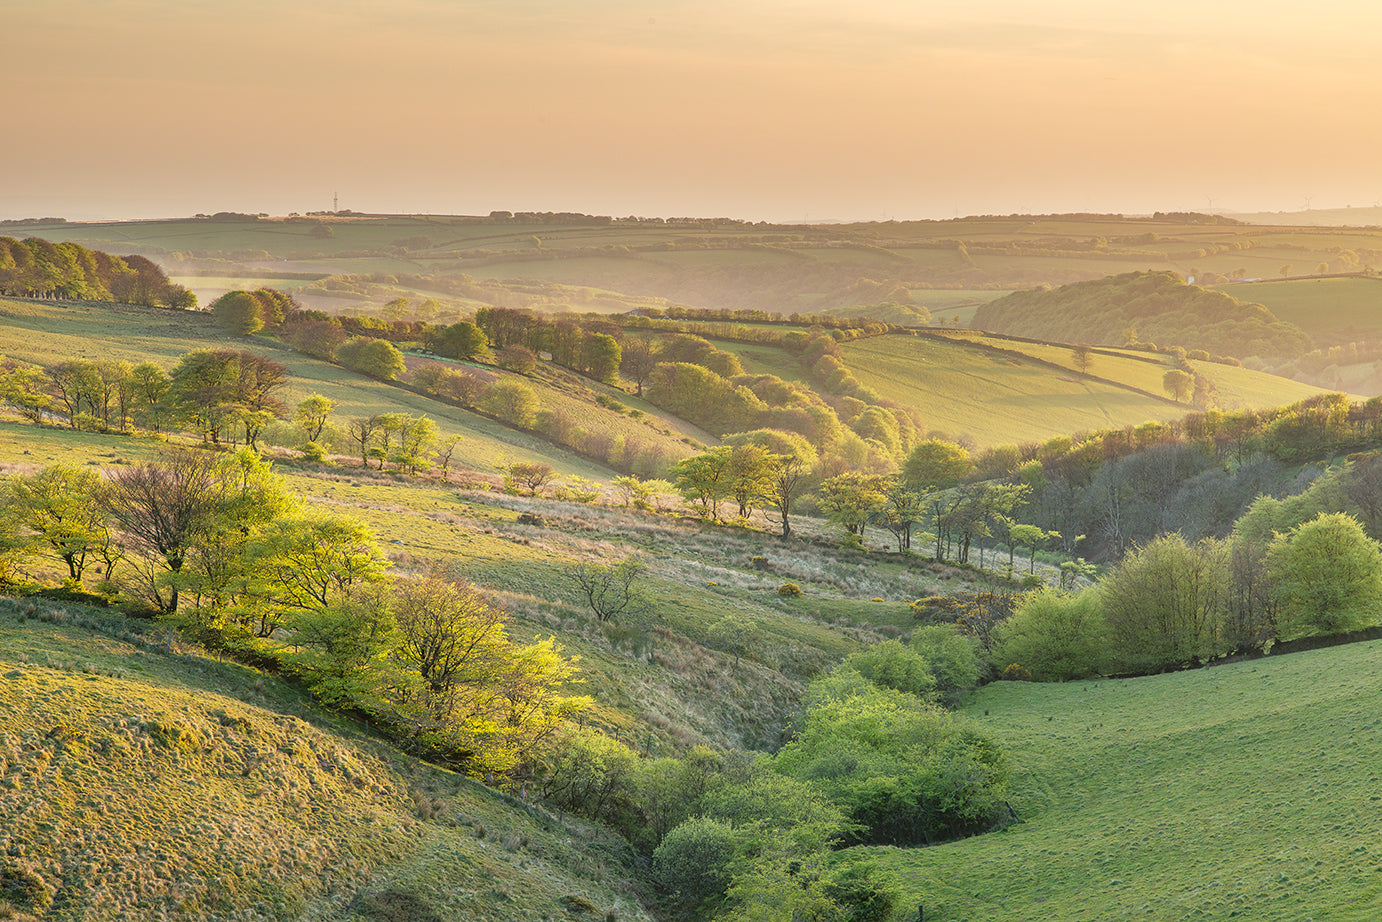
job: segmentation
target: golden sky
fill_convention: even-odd
[[[372,212],[483,213],[496,209],[789,220],[918,218],[1023,211],[1283,210],[1370,205],[1382,198],[1382,4],[1374,0],[1044,0],[371,0],[0,0],[0,72],[6,88],[0,147],[0,217],[55,215],[76,218],[171,216],[227,210],[280,213],[329,209],[335,191],[343,208]]]

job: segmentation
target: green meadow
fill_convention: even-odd
[[[981,688],[962,709],[1003,745],[1015,772],[1011,803],[1021,821],[998,833],[922,850],[859,849],[897,879],[910,905],[923,905],[926,920],[995,920],[1226,919],[1365,921],[1382,915],[1382,864],[1379,860],[1382,742],[1377,706],[1382,699],[1382,645],[1372,642],[1145,678],[1042,685],[1000,682]]]
[[[1377,337],[1382,331],[1382,279],[1361,277],[1322,278],[1246,283],[1218,287],[1239,299],[1261,303],[1280,319],[1296,324],[1316,337],[1331,342]]]

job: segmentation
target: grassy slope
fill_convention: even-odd
[[[997,347],[1063,366],[1068,372],[972,346],[976,334],[958,333],[947,343],[901,335],[875,337],[841,347],[850,371],[864,384],[889,399],[918,408],[929,427],[953,436],[968,435],[980,446],[1039,440],[1058,434],[1179,418],[1190,409],[1077,374],[1069,348],[996,339],[989,341]],[[1265,373],[1198,361],[1193,365],[1215,382],[1222,408],[1275,406],[1300,400],[1322,390]],[[1156,394],[1162,394],[1161,378],[1169,366],[1101,353],[1094,354],[1088,375],[1119,382]]]
[[[311,919],[352,920],[531,919],[564,914],[563,898],[577,897],[625,918],[645,918],[625,884],[632,879],[627,855],[607,836],[574,826],[569,829],[457,775],[416,762],[314,712],[276,680],[190,654],[168,655],[148,643],[87,630],[78,621],[118,632],[126,628],[110,616],[0,598],[0,844],[0,874],[26,869],[40,875],[54,901],[46,918]]]
[[[847,344],[841,348],[850,371],[866,386],[899,403],[917,407],[929,428],[956,437],[967,434],[978,446],[1042,440],[1054,434],[1141,423],[1150,419],[1167,420],[1179,417],[1184,412],[1171,404],[1117,387],[1052,371],[1043,366],[969,347],[904,336],[884,336]]]
[[[1376,338],[1382,326],[1382,280],[1371,278],[1321,278],[1237,284],[1217,287],[1237,298],[1263,304],[1280,319],[1296,324],[1315,336],[1334,340],[1339,332],[1350,328],[1364,334],[1369,338]]]
[[[1377,844],[1382,829],[1378,785],[1382,748],[1376,705],[1382,694],[1381,645],[1365,643],[1272,659],[1147,678],[1048,685],[998,683],[981,690],[963,709],[1003,743],[1016,771],[1012,803],[1024,821],[1002,833],[919,851],[873,849],[870,856],[896,875],[911,902],[925,905],[927,920],[1077,920],[1140,919],[1371,920],[1382,914],[1382,877]]]
[[[283,398],[290,408],[315,391],[335,401],[334,417],[342,427],[348,418],[395,411],[434,418],[442,437],[459,434],[464,438],[454,457],[459,463],[492,472],[497,464],[517,458],[546,462],[562,473],[590,477],[612,477],[609,469],[558,449],[541,438],[519,432],[471,412],[453,407],[295,352],[276,341],[261,337],[233,337],[218,329],[208,315],[106,305],[0,300],[0,331],[4,344],[0,352],[21,360],[49,365],[71,358],[124,360],[134,363],[150,359],[170,369],[181,355],[196,348],[240,349],[267,356],[289,367],[290,381]],[[676,433],[674,437],[537,382],[532,382],[543,405],[563,406],[627,432],[630,440],[660,444],[672,459],[690,451],[678,438],[677,422],[659,418],[659,425]]]

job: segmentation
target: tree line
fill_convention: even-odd
[[[161,269],[145,257],[136,255],[120,257],[68,242],[54,243],[38,238],[16,239],[0,236],[0,295],[61,300],[102,301],[192,310],[198,306],[195,293],[169,281]]]

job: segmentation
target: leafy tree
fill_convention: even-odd
[[[505,467],[505,481],[517,487],[524,488],[529,496],[537,496],[542,489],[555,475],[555,471],[550,465],[539,462],[514,462]]]
[[[368,467],[371,447],[376,441],[381,428],[379,415],[368,417],[357,417],[351,420],[347,428],[347,434],[352,443],[359,447],[362,466]]]
[[[1218,630],[1228,592],[1228,559],[1225,544],[1210,538],[1190,545],[1178,534],[1164,536],[1134,550],[1098,586],[1100,604],[1108,627],[1114,657],[1124,670],[1153,671],[1202,661],[1222,652]]]
[[[335,351],[336,358],[347,367],[380,380],[389,381],[394,380],[406,371],[406,365],[401,352],[391,343],[385,340],[362,336],[354,336],[342,343]]]
[[[621,617],[636,616],[645,613],[650,607],[641,587],[648,568],[637,557],[629,556],[613,566],[583,561],[568,569],[567,574],[578,593],[601,622],[614,621]]]
[[[813,784],[849,813],[850,819],[862,828],[854,837],[861,842],[901,845],[930,843],[987,830],[1002,813],[1007,780],[1006,764],[998,749],[961,720],[908,694],[874,685],[854,671],[841,670],[812,683],[798,734],[774,757],[775,770]]]
[[[235,335],[248,335],[259,331],[265,326],[262,302],[250,291],[238,290],[227,292],[211,304],[210,309],[217,324],[227,331]]]
[[[902,469],[902,480],[912,490],[921,493],[947,489],[960,483],[969,472],[972,465],[968,452],[959,445],[940,439],[928,439],[915,446],[904,461]]]
[[[524,382],[510,378],[501,378],[492,385],[488,393],[481,403],[481,408],[506,424],[519,428],[528,429],[535,424],[540,405],[537,395],[533,389]]]
[[[67,417],[71,428],[80,429],[83,413],[94,416],[101,389],[100,375],[96,363],[83,359],[61,361],[47,370],[52,395]]]
[[[737,502],[739,516],[744,519],[751,515],[757,504],[773,497],[780,469],[780,458],[759,445],[747,444],[731,447],[728,474],[729,495]]]
[[[331,412],[334,408],[334,402],[322,395],[314,393],[299,403],[294,414],[294,422],[301,428],[308,442],[316,442],[326,427]]]
[[[44,413],[51,405],[51,400],[43,391],[44,373],[42,369],[12,360],[0,354],[0,402],[18,411],[24,418],[36,423],[42,419]]]
[[[741,836],[728,824],[710,817],[695,817],[672,829],[653,853],[652,869],[654,877],[668,891],[675,893],[687,904],[692,905],[723,894],[731,879],[731,864],[739,847]]]
[[[978,686],[982,670],[976,647],[983,646],[983,639],[967,632],[963,624],[968,613],[960,606],[961,623],[954,625],[924,625],[915,629],[910,640],[911,647],[928,665],[935,682],[935,688],[945,703],[954,705],[969,691]]]
[[[1086,344],[1078,344],[1071,347],[1071,353],[1072,361],[1076,369],[1081,373],[1087,373],[1092,363],[1093,357],[1093,352],[1091,347]]]
[[[615,383],[621,363],[621,348],[618,342],[613,336],[598,333],[585,336],[582,346],[581,366],[585,373],[596,380],[608,383]]]
[[[888,483],[884,504],[877,514],[875,520],[894,535],[898,543],[899,554],[910,548],[913,530],[925,517],[926,505],[924,496],[906,488],[902,481],[893,477]]]
[[[899,640],[892,639],[879,642],[847,657],[841,665],[843,669],[856,671],[871,682],[882,687],[908,693],[924,699],[936,695],[937,682],[929,661],[922,655]]]
[[[643,336],[628,336],[621,342],[620,370],[625,377],[635,383],[637,396],[642,397],[644,385],[661,359],[651,340]]]
[[[706,452],[679,461],[672,469],[677,490],[687,502],[699,506],[699,513],[704,519],[719,520],[719,504],[730,494],[731,480],[732,448],[728,446],[719,446]]]
[[[1193,390],[1194,380],[1191,374],[1180,369],[1174,368],[1167,371],[1163,376],[1163,388],[1176,402],[1184,402],[1189,397]]]
[[[1089,590],[1075,594],[1045,590],[1024,596],[1012,617],[997,627],[995,633],[994,666],[1001,669],[1010,664],[1017,664],[1029,671],[1035,679],[1045,681],[1063,681],[1096,675],[1100,670],[1107,642],[1106,629],[1098,604],[1097,592]]]
[[[121,555],[114,542],[107,518],[96,499],[101,487],[98,474],[55,464],[30,475],[21,474],[11,477],[3,494],[5,513],[64,563],[70,579],[80,584],[89,558],[102,560],[104,579],[111,579],[110,570]]]
[[[434,329],[428,338],[429,347],[439,354],[450,358],[463,359],[473,358],[486,352],[489,348],[489,341],[482,330],[472,322],[460,321],[451,325]]]
[[[822,483],[820,490],[820,505],[829,522],[843,527],[847,535],[855,536],[862,541],[867,524],[886,506],[888,480],[881,476],[850,472],[835,476]]]
[[[1358,521],[1345,513],[1322,514],[1289,532],[1277,535],[1267,550],[1267,566],[1275,584],[1280,609],[1278,634],[1284,639],[1307,633],[1339,633],[1378,624],[1382,600],[1382,551],[1376,541],[1368,538]]]

